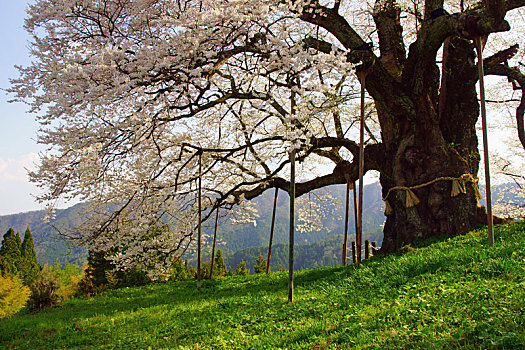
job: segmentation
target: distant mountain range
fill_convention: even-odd
[[[11,227],[22,235],[28,226],[33,234],[38,259],[41,264],[52,264],[57,260],[61,262],[80,263],[86,261],[87,251],[85,247],[78,247],[73,245],[64,237],[59,234],[55,228],[69,229],[74,227],[80,223],[83,204],[78,204],[69,208],[56,210],[56,217],[49,223],[43,222],[46,212],[42,210],[4,216],[0,216],[0,237]],[[274,191],[267,191],[261,196],[253,200],[259,212],[256,227],[252,224],[234,225],[228,222],[221,222],[218,231],[219,239],[222,243],[220,247],[227,255],[231,256],[238,251],[252,247],[267,246],[269,237]],[[345,185],[327,187],[324,192],[328,191],[341,205],[329,215],[321,220],[323,228],[319,231],[305,232],[297,232],[296,237],[297,244],[308,244],[320,241],[334,234],[342,234],[344,229],[343,219],[345,214],[343,210]],[[364,231],[379,232],[384,221],[384,216],[381,210],[382,203],[379,184],[365,185],[364,200]],[[278,196],[274,237],[274,245],[284,244],[288,242],[288,220],[289,213],[288,209],[289,197],[285,192],[280,192]],[[351,209],[349,232],[353,232],[354,223]],[[208,224],[207,232],[212,233],[213,228]],[[316,198],[319,193],[314,193],[312,198]]]
[[[41,264],[52,264],[57,260],[61,262],[81,263],[87,260],[87,251],[85,247],[78,247],[73,245],[56,231],[55,227],[63,229],[71,229],[80,223],[83,204],[78,204],[69,208],[56,211],[56,217],[49,224],[44,222],[45,211],[36,211],[4,216],[0,216],[0,238],[11,227],[22,235],[28,226],[33,234],[38,259]],[[256,224],[234,225],[228,222],[219,222],[218,237],[221,242],[220,248],[225,254],[225,258],[230,265],[234,265],[242,259],[250,259],[260,253],[266,255],[270,230],[274,191],[270,190],[253,200],[259,214]],[[335,185],[311,194],[312,202],[324,208],[316,198],[323,192],[327,192],[341,205],[327,209],[321,220],[321,231],[296,232],[296,243],[303,246],[302,250],[307,251],[312,248],[307,246],[317,242],[317,252],[335,246],[332,236],[344,234],[344,206],[346,185]],[[364,239],[376,240],[379,246],[383,237],[381,232],[385,217],[382,210],[381,189],[378,182],[365,186],[363,219]],[[289,198],[285,192],[279,192],[274,237],[274,246],[279,250],[278,246],[288,244],[288,220],[289,212],[288,208]],[[349,241],[353,240],[354,224],[353,208],[351,203],[349,228],[350,236]],[[213,222],[205,226],[206,233],[213,233]],[[493,193],[497,194],[502,188],[510,185],[501,185],[493,189]],[[205,242],[205,251],[211,247],[211,242]],[[350,197],[350,204],[354,199]],[[512,202],[518,200],[513,197]],[[306,215],[310,213],[306,208]],[[340,253],[334,248],[334,252]],[[325,245],[320,248],[319,244]]]
[[[66,261],[80,264],[87,260],[87,250],[83,247],[78,247],[73,245],[64,237],[60,235],[54,227],[61,228],[68,228],[77,226],[80,221],[80,212],[83,206],[82,204],[78,204],[69,208],[56,210],[55,217],[49,224],[43,221],[47,211],[41,210],[4,216],[0,216],[0,237],[11,227],[20,234],[22,238],[25,231],[28,226],[32,232],[38,259],[41,264],[52,264],[57,260],[63,263]]]
[[[260,216],[257,220],[256,227],[252,224],[240,225],[232,225],[227,223],[219,224],[218,237],[223,243],[221,249],[229,253],[234,253],[239,250],[251,247],[267,246],[270,233],[272,211],[274,195],[274,190],[266,191],[260,198],[253,199]],[[317,231],[296,232],[295,239],[296,244],[306,244],[319,241],[335,234],[344,234],[344,206],[346,185],[337,185],[328,187],[320,191],[313,192],[310,197],[313,204],[311,210],[305,202],[304,215],[315,215],[316,207],[321,208],[316,211],[326,211],[321,219],[321,229]],[[363,209],[363,230],[374,232],[380,231],[385,219],[382,209],[381,189],[378,183],[365,186]],[[287,244],[289,240],[289,195],[284,192],[279,192],[277,204],[274,238],[274,244]],[[340,205],[334,206],[325,200],[324,204],[316,199],[326,191]],[[353,201],[352,194],[350,194],[350,209],[349,232],[353,234],[355,225],[352,205]],[[296,219],[296,224],[302,223]],[[212,232],[211,226],[207,232]]]

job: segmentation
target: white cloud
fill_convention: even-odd
[[[28,153],[15,158],[0,158],[0,215],[4,215],[32,210],[38,210],[42,208],[40,204],[36,202],[33,195],[41,192],[35,185],[29,182],[27,173],[27,169],[34,169],[39,158],[37,153]]]
[[[28,153],[16,158],[12,158],[4,159],[0,158],[0,179],[1,183],[6,181],[8,182],[12,181],[17,182],[28,182],[27,169],[34,170],[39,159],[38,153]]]

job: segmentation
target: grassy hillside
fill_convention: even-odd
[[[0,321],[0,348],[104,348],[133,349],[137,348],[214,349],[267,349],[286,348],[292,349],[353,348],[389,349],[400,348],[432,349],[453,348],[525,348],[525,223],[496,227],[496,246],[488,248],[485,231],[477,231],[464,236],[423,243],[417,247],[405,249],[405,254],[371,258],[357,269],[353,266],[300,271],[296,273],[296,303],[286,303],[287,273],[281,272],[264,275],[235,277],[205,282],[201,294],[196,291],[195,282],[159,284],[145,287],[115,290],[102,297],[68,302],[61,308],[33,314],[25,313]]]

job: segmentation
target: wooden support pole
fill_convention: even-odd
[[[215,254],[216,240],[218,227],[219,211],[219,207],[217,207],[216,212],[216,217],[215,224],[213,241],[212,250],[212,254],[210,264],[210,273],[209,278],[212,279],[213,279],[213,274],[214,264]]]
[[[345,212],[344,233],[343,245],[342,250],[342,266],[346,266],[347,262],[347,243],[348,239],[349,213],[349,203],[350,183],[349,179],[347,179],[346,186],[346,191]]]
[[[275,225],[276,209],[278,194],[278,187],[276,187],[275,190],[274,196],[273,207],[271,223],[271,227],[270,234],[268,251],[267,258],[266,274],[270,273],[270,266],[272,250],[273,240],[274,231]]]
[[[356,242],[354,241],[352,241],[352,263],[355,264],[356,264]]]
[[[357,235],[358,227],[358,216],[357,193],[357,188],[355,182],[353,182],[353,190],[354,212],[354,221],[355,231],[355,235]]]
[[[373,241],[371,243],[372,248],[371,250],[371,254],[372,256],[375,255],[376,247],[376,243],[377,242]]]
[[[198,280],[197,285],[198,291],[201,291],[201,254],[202,232],[202,150],[199,150],[199,154],[198,161],[199,162],[198,169],[199,167],[198,174],[198,252],[197,273]]]
[[[370,242],[369,240],[365,240],[365,259],[369,259],[370,255]]]
[[[365,88],[366,76],[369,72],[365,70],[362,70],[357,72],[361,87],[360,114],[360,131],[359,154],[359,190],[358,213],[358,222],[356,236],[356,262],[359,267],[361,260],[361,253],[362,233],[363,191],[364,183],[363,185],[364,167],[364,125],[365,103]]]
[[[486,190],[487,219],[488,227],[488,234],[489,246],[493,246],[494,241],[492,206],[490,176],[488,145],[488,138],[486,114],[486,107],[484,83],[484,76],[483,57],[482,53],[484,45],[484,38],[480,36],[474,37],[478,59],[479,88],[480,90],[481,114],[482,127],[483,137],[484,159],[485,172]]]
[[[289,231],[290,229],[289,240],[289,275],[288,298],[288,302],[293,303],[294,285],[294,245],[295,223],[295,160],[296,150],[293,148],[290,153],[291,178],[290,181],[290,224]]]

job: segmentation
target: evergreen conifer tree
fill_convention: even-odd
[[[246,262],[243,260],[241,260],[236,270],[236,275],[248,275],[250,274],[250,270],[246,267]]]
[[[7,261],[1,254],[0,256],[0,276],[5,273],[7,273]]]
[[[201,275],[200,276],[201,279],[209,279],[210,273],[210,263],[208,262],[202,262],[200,272]]]
[[[215,259],[214,265],[215,263],[214,270],[214,276],[219,277],[225,276],[227,273],[227,268],[223,258],[222,253],[220,249],[218,249],[214,261]]]
[[[259,254],[258,258],[256,260],[254,267],[254,271],[256,274],[265,272],[266,270],[266,261],[263,257],[262,254]]]
[[[187,270],[190,276],[190,278],[197,278],[196,275],[196,269],[192,266],[189,263],[187,259],[185,262],[185,267]]]
[[[90,277],[92,282],[95,287],[99,287],[103,285],[107,285],[108,283],[106,276],[106,271],[111,271],[114,269],[114,265],[105,257],[106,252],[91,250],[90,248],[88,255],[88,264],[87,273]]]
[[[0,266],[1,271],[9,274],[14,275],[18,273],[18,267],[21,262],[21,240],[19,235],[11,228],[4,234],[0,249],[0,256],[3,258],[1,262],[2,266]]]
[[[40,270],[40,266],[37,259],[34,243],[31,231],[28,226],[25,233],[24,239],[21,245],[21,257],[20,264],[18,268],[24,281],[24,285],[30,285],[38,275]]]
[[[186,280],[194,278],[195,272],[192,268],[192,267],[188,265],[188,261],[186,259],[185,263],[179,256],[174,262],[172,266],[170,275],[169,280],[174,281],[179,281]]]
[[[20,236],[18,232],[17,231],[15,235],[16,245],[19,249],[21,252],[21,245],[22,241]]]

